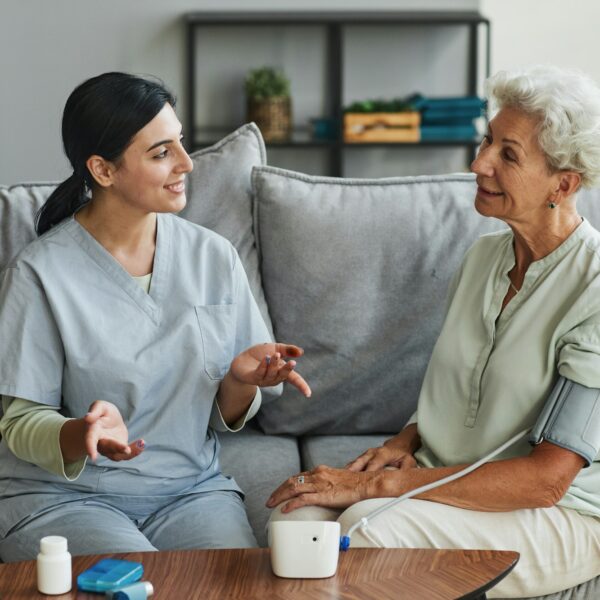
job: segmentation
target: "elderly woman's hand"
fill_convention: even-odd
[[[311,389],[305,380],[295,371],[296,361],[292,360],[286,362],[283,358],[296,358],[303,355],[303,350],[297,346],[279,343],[266,343],[253,346],[238,355],[231,363],[230,374],[237,382],[262,387],[274,386],[284,381],[293,385],[305,396],[310,397]]]
[[[304,506],[315,505],[334,508],[346,508],[361,500],[377,497],[384,496],[383,487],[384,471],[370,472],[353,472],[346,469],[337,469],[325,466],[319,466],[311,471],[301,473],[288,479],[274,491],[265,506],[272,508],[290,499],[281,509],[284,514]]]
[[[417,467],[417,462],[413,455],[404,448],[399,448],[387,443],[382,446],[369,449],[351,462],[347,464],[345,468],[355,472],[364,471],[373,471],[380,470],[386,467],[391,467],[399,469],[408,469]]]

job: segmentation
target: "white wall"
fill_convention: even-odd
[[[512,69],[531,64],[555,64],[561,66],[578,68],[586,72],[600,84],[600,60],[598,60],[600,43],[600,2],[596,0],[480,0],[480,12],[492,21],[492,72],[503,69]]]
[[[28,180],[55,180],[69,173],[60,142],[60,116],[66,97],[76,84],[94,74],[111,69],[153,73],[165,80],[178,95],[182,95],[184,54],[182,13],[193,10],[334,10],[449,9],[466,10],[478,8],[492,20],[492,71],[543,62],[578,67],[588,72],[600,83],[600,63],[597,52],[600,20],[600,2],[595,0],[424,0],[234,0],[13,0],[2,0],[0,13],[0,184]]]
[[[121,70],[158,75],[183,101],[184,40],[183,13],[195,10],[368,10],[474,10],[479,0],[330,0],[0,0],[0,183],[63,179],[69,171],[60,143],[60,121],[62,109],[69,92],[84,79],[107,70]]]

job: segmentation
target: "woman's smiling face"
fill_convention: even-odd
[[[477,175],[477,191],[474,208],[482,215],[498,218],[508,223],[532,223],[541,218],[548,209],[549,199],[559,186],[559,174],[551,172],[537,138],[538,119],[515,108],[505,107],[490,121],[488,132],[483,141],[476,157],[471,166],[471,170]]]
[[[136,134],[119,161],[113,176],[113,191],[127,203],[144,211],[153,212],[177,212],[183,209],[186,204],[184,175],[193,169],[192,162],[182,145],[181,125],[169,103],[145,126]]]

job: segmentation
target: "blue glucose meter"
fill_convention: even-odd
[[[143,574],[143,564],[119,559],[109,559],[101,560],[90,568],[81,573],[77,578],[77,585],[79,589],[83,591],[102,592],[110,591],[115,589],[140,580]]]

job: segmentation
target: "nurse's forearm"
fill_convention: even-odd
[[[83,419],[70,419],[64,423],[60,431],[60,446],[64,462],[69,463],[79,461],[87,456],[85,441],[86,425]]]
[[[229,371],[221,382],[217,395],[217,400],[221,414],[225,422],[230,425],[239,420],[247,411],[253,400],[256,395],[257,390],[257,386],[241,383],[235,380]]]

